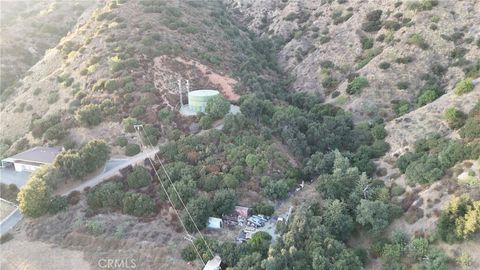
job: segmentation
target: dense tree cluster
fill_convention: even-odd
[[[36,118],[32,119],[32,121],[30,125],[30,129],[34,138],[40,138],[49,131],[45,139],[62,139],[66,132],[59,132],[58,130],[61,125],[61,116],[58,114],[53,114],[47,116],[43,118]]]
[[[261,186],[263,193],[273,199],[283,198],[299,179],[290,176],[295,176],[297,172],[288,161],[285,155],[278,150],[267,137],[244,129],[238,132],[230,134],[230,129],[237,129],[237,125],[249,125],[244,118],[234,116],[226,118],[225,131],[212,130],[202,135],[187,137],[160,147],[160,154],[170,162],[165,167],[176,187],[180,186],[186,201],[195,194],[195,190],[199,189],[208,192],[212,192],[226,188],[233,189],[238,188],[243,181],[259,179],[264,175],[266,181],[262,181]],[[160,176],[164,181],[168,189],[170,184],[161,172]],[[284,179],[296,179],[288,181]],[[175,196],[171,197],[175,200]]]
[[[437,226],[438,233],[441,238],[446,241],[451,242],[470,238],[475,232],[480,231],[480,201],[475,201],[466,195],[459,197],[454,197],[448,204],[441,214]]]
[[[269,101],[263,101],[257,97],[253,96],[244,97],[241,107],[248,119],[253,119],[266,125],[270,126],[295,155],[301,158],[315,158],[318,162],[321,157],[336,149],[348,154],[359,169],[370,174],[374,172],[374,166],[370,159],[382,156],[384,152],[388,150],[388,145],[382,141],[386,135],[381,119],[371,124],[354,125],[351,116],[340,109],[329,104],[325,104],[317,97],[302,93],[296,93],[288,97],[289,106],[275,106]],[[306,170],[310,173],[315,173],[312,169],[313,162],[311,162]]]
[[[480,155],[480,144],[477,142],[468,143],[461,140],[453,140],[442,138],[439,135],[433,134],[424,139],[418,140],[415,144],[415,151],[406,153],[399,158],[396,163],[401,172],[406,174],[409,183],[431,183],[438,180],[444,175],[446,170],[454,165],[458,162],[467,159],[477,159]]]
[[[383,264],[382,269],[406,269],[413,264],[416,264],[418,269],[444,270],[448,269],[448,258],[444,252],[436,248],[430,243],[428,239],[421,237],[417,237],[413,239],[409,239],[408,235],[401,231],[394,231],[390,239],[378,238],[372,245],[370,251],[374,257],[381,257]]]
[[[28,216],[37,217],[49,212],[54,213],[63,210],[66,206],[65,198],[57,197],[53,197],[53,192],[59,183],[63,181],[68,177],[80,178],[104,165],[109,157],[110,151],[108,146],[103,141],[97,140],[93,140],[88,143],[78,150],[70,150],[64,151],[57,155],[53,165],[44,166],[37,170],[32,174],[24,187],[20,191],[17,198],[21,212]]]
[[[54,166],[58,168],[63,173],[68,177],[72,177],[80,179],[104,165],[110,156],[110,148],[104,141],[98,140],[92,140],[83,146],[78,150],[70,150],[64,151],[57,155],[54,161]]]
[[[115,210],[121,210],[126,214],[137,216],[143,216],[155,212],[156,209],[154,200],[149,196],[143,193],[131,192],[132,191],[125,192],[126,189],[124,184],[118,179],[114,178],[97,186],[90,190],[87,194],[87,203],[90,208],[94,210],[104,208]],[[137,169],[133,178],[138,177],[140,173],[137,172],[141,171]]]
[[[384,187],[383,182],[375,181],[367,177],[365,173],[360,173],[357,167],[351,167],[349,160],[338,151],[335,151],[335,158],[331,174],[323,174],[318,177],[319,184],[317,190],[326,198],[333,201],[328,205],[326,213],[333,213],[344,221],[341,226],[339,221],[329,217],[326,226],[332,221],[331,228],[337,232],[330,232],[334,235],[341,230],[341,235],[347,236],[352,227],[353,217],[355,217],[355,221],[374,235],[380,234],[394,216],[401,211],[398,206],[389,203],[389,196],[385,198],[382,194],[389,191]]]

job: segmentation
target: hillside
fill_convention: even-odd
[[[70,32],[53,48],[47,51],[44,57],[33,66],[1,108],[3,119],[0,127],[2,138],[16,140],[29,131],[31,121],[37,117],[65,112],[62,117],[68,129],[70,121],[77,110],[89,104],[100,104],[105,101],[112,110],[106,119],[115,120],[122,119],[136,109],[142,112],[138,120],[153,124],[157,119],[157,114],[162,108],[178,106],[179,100],[175,83],[179,78],[188,79],[194,88],[219,88],[224,92],[232,92],[233,86],[238,93],[244,93],[264,85],[274,84],[277,73],[268,61],[269,55],[264,43],[253,41],[248,34],[226,15],[226,10],[220,2],[212,1],[205,5],[198,5],[194,2],[130,1],[117,4],[109,2],[98,8],[88,17],[82,17],[75,28]],[[246,78],[241,83],[234,85],[240,78]],[[248,58],[249,62],[242,64]],[[254,69],[256,75],[252,77]]]
[[[46,50],[57,45],[60,39],[66,35],[73,27],[81,17],[88,17],[95,5],[95,1],[90,1],[3,1],[0,13],[1,17],[1,24],[0,31],[2,38],[0,41],[0,49],[2,57],[1,65],[0,90],[2,100],[6,99],[14,90],[14,88],[21,85],[17,82],[25,76],[28,69],[40,60],[43,56]]]
[[[476,26],[480,24],[478,13],[480,3],[474,0],[462,1],[385,1],[368,0],[358,4],[354,1],[310,1],[306,0],[286,1],[229,0],[230,6],[251,29],[261,36],[274,39],[279,50],[279,64],[294,76],[293,89],[321,94],[327,101],[348,109],[359,119],[365,119],[377,116],[391,118],[400,113],[397,104],[409,103],[409,111],[418,107],[418,98],[430,79],[439,86],[438,95],[448,91],[478,64],[480,57],[480,29]],[[358,75],[365,77],[369,84],[352,94],[347,94],[347,87],[352,78]]]

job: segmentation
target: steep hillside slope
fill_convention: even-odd
[[[305,0],[285,1],[265,0],[261,1],[247,0],[229,0],[230,6],[251,29],[262,36],[274,37],[280,50],[279,58],[281,65],[293,74],[295,79],[293,85],[296,90],[320,93],[329,102],[335,103],[351,110],[358,119],[376,116],[390,117],[423,105],[426,97],[420,98],[429,84],[438,84],[436,97],[440,95],[471,71],[480,58],[480,18],[478,14],[480,2],[474,0],[462,1],[434,1],[430,0],[398,1],[383,1],[375,0],[361,1],[309,1]],[[367,78],[368,83],[354,84],[347,90],[349,82],[357,75]],[[399,104],[405,105],[400,111]]]
[[[6,98],[15,90],[13,84],[25,76],[25,72],[43,56],[46,50],[55,46],[61,38],[71,30],[81,16],[88,16],[95,7],[96,1],[92,0],[87,0],[83,1],[2,1],[1,6],[0,41],[0,52],[2,58],[0,70],[0,92],[2,100]]]
[[[179,105],[176,83],[177,79],[189,79],[193,88],[216,88],[232,94],[234,86],[238,93],[259,90],[260,86],[273,84],[278,75],[271,63],[268,44],[254,39],[245,29],[241,29],[227,14],[223,4],[218,1],[210,1],[202,6],[194,1],[185,2],[157,1],[108,1],[96,9],[91,16],[80,20],[74,30],[64,37],[54,49],[48,50],[42,60],[32,67],[28,75],[21,80],[21,85],[2,107],[1,137],[15,140],[28,132],[32,120],[61,112],[65,128],[78,126],[72,117],[83,108],[101,108],[103,112],[102,120],[117,122],[128,115],[144,122],[155,124],[158,120],[157,113],[164,107],[172,108]]]
[[[444,116],[445,110],[450,107],[454,107],[466,112],[470,111],[480,99],[480,85],[477,85],[473,91],[467,94],[461,96],[457,96],[451,91],[437,99],[437,100],[425,106],[391,121],[385,126],[388,133],[386,140],[391,145],[390,153],[394,153],[398,154],[404,151],[404,147],[410,147],[418,140],[423,138],[430,133],[438,133],[446,137],[458,137],[457,133],[449,128]]]

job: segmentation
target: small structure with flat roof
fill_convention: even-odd
[[[209,260],[203,269],[204,270],[221,270],[222,268],[222,264],[221,257],[217,255],[215,255],[213,259]]]
[[[214,229],[218,229],[223,228],[223,220],[221,218],[209,217],[207,225],[207,228]]]
[[[6,167],[12,164],[17,172],[32,172],[36,170],[43,165],[52,164],[55,158],[63,149],[59,147],[40,147],[35,147],[7,158],[1,160],[2,167]]]

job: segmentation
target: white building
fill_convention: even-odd
[[[14,166],[15,171],[20,172],[26,171],[31,173],[40,167],[47,164],[52,164],[56,156],[60,153],[62,149],[58,147],[35,147],[28,150],[17,154],[13,156],[1,160],[2,167]]]
[[[221,270],[222,268],[221,264],[222,264],[221,258],[217,255],[214,258],[208,261],[203,270]]]
[[[219,229],[223,227],[223,220],[219,218],[211,217],[209,217],[208,221],[207,228],[215,229]]]

